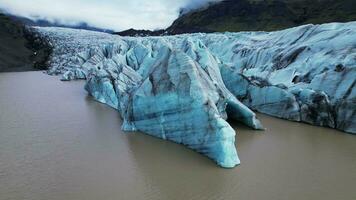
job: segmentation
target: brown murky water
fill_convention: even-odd
[[[260,118],[268,130],[264,132],[253,131],[236,123],[238,150],[242,164],[231,170],[219,168],[210,160],[180,145],[154,138],[140,133],[126,134],[120,130],[121,121],[118,114],[115,110],[91,100],[83,89],[83,82],[60,82],[57,77],[51,77],[38,72],[0,74],[0,200],[124,200],[129,199],[138,200],[142,199],[157,200],[191,199],[202,200],[230,199],[253,200],[261,199],[268,200],[310,200],[323,199],[356,200],[356,136],[329,129],[285,121],[261,115]]]

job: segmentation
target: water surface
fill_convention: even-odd
[[[208,159],[180,145],[158,139],[139,133],[126,134],[120,130],[121,122],[118,112],[91,99],[83,88],[84,82],[60,82],[57,77],[48,76],[40,72],[28,72],[24,73],[8,73],[0,74],[0,200],[124,200],[128,199],[171,200],[189,199],[204,200],[228,199],[255,200],[259,199],[270,200],[312,200],[321,199],[356,200],[356,136],[334,130],[286,121],[260,115],[260,119],[268,130],[264,132],[254,131],[233,122],[233,126],[238,133],[237,139],[238,151],[242,164],[231,170],[221,169]]]

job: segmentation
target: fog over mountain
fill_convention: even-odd
[[[179,15],[183,8],[186,13],[187,10],[200,8],[210,3],[221,1],[219,0],[175,0],[171,1],[163,0],[133,0],[129,1],[125,0],[63,0],[59,1],[43,0],[0,0],[0,10],[10,14],[28,18],[34,20],[45,20],[57,24],[74,25],[84,23],[94,27],[119,31],[131,28],[140,29],[146,29],[153,30],[168,27]]]

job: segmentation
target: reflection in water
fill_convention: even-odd
[[[285,121],[261,115],[260,118],[267,129],[265,132],[251,130],[235,122],[231,122],[237,132],[237,145],[242,164],[234,169],[228,170],[217,167],[214,162],[180,145],[158,139],[139,133],[123,133],[120,128],[121,122],[118,112],[91,99],[83,89],[83,82],[60,82],[57,77],[51,77],[38,72],[0,74],[0,199],[61,200],[66,199],[70,200],[125,199],[255,199],[355,199],[356,193],[353,187],[356,183],[356,137],[334,130]]]

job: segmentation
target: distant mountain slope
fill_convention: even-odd
[[[155,30],[157,31],[143,30],[129,29],[124,31],[118,32],[117,32],[112,33],[118,35],[123,36],[132,36],[136,37],[153,36],[160,36],[165,34],[165,30]]]
[[[211,6],[207,8],[188,13],[177,19],[166,31],[170,34],[176,34],[198,32],[221,32],[228,31],[232,32],[243,31],[270,31],[283,29],[311,23],[316,24],[331,22],[344,22],[356,20],[356,4],[355,0],[228,0]]]
[[[43,46],[44,42],[37,40],[32,34],[30,30],[26,29],[22,23],[13,20],[7,16],[0,13],[0,72],[23,71],[27,71],[45,69],[46,67],[45,62],[47,58],[50,53],[50,48]]]
[[[47,20],[42,19],[40,20],[34,20],[24,17],[12,15],[9,15],[10,18],[17,21],[21,22],[29,26],[51,27],[60,27],[77,29],[81,29],[95,31],[102,32],[111,33],[114,31],[112,30],[104,29],[91,26],[88,24],[84,22],[74,25],[69,25],[63,24],[59,22],[51,22]]]

